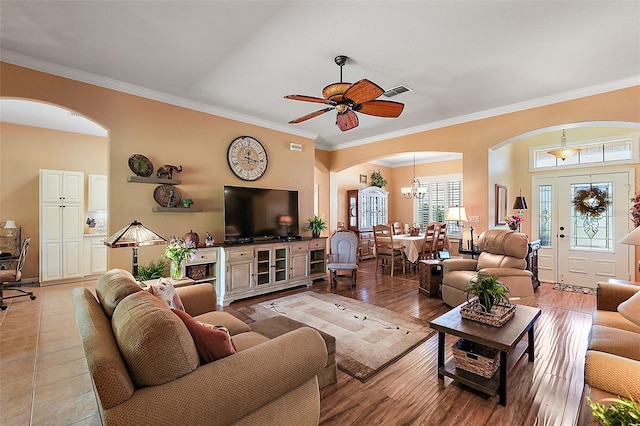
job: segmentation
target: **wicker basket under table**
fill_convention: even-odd
[[[460,368],[488,379],[492,377],[500,366],[499,350],[491,348],[464,339],[460,339],[452,346],[452,350],[455,361],[456,368]]]

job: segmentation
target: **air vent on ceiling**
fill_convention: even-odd
[[[397,86],[392,88],[384,92],[385,97],[392,97],[400,94],[406,92],[413,90],[404,85],[399,85]]]

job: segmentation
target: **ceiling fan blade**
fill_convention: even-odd
[[[356,114],[350,108],[346,112],[337,114],[336,123],[340,130],[344,132],[354,128],[358,126],[359,122]]]
[[[374,83],[367,79],[363,79],[353,84],[349,89],[347,89],[344,94],[344,98],[351,100],[354,104],[358,104],[370,101],[377,98],[384,93],[383,89]]]
[[[292,124],[296,124],[310,119],[325,113],[334,109],[334,107],[328,107],[323,109],[322,109],[306,115],[290,121],[287,123]]]
[[[377,100],[373,100],[355,106],[354,110],[361,113],[381,117],[397,118],[402,112],[405,104],[392,101]]]
[[[318,103],[323,103],[331,105],[335,105],[337,103],[334,101],[326,99],[311,96],[303,95],[288,95],[283,97],[286,99],[302,101]]]

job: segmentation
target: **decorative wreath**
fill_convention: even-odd
[[[611,202],[609,195],[607,190],[601,190],[596,187],[591,187],[587,190],[577,190],[573,199],[573,204],[577,212],[578,212],[582,215],[597,218],[601,216],[607,209]]]

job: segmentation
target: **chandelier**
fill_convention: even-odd
[[[416,178],[415,174],[415,165],[416,167],[415,154],[414,157],[414,172],[410,187],[402,187],[401,191],[405,199],[422,199],[426,196],[427,192],[427,188],[421,186],[420,181]]]
[[[573,156],[582,150],[579,148],[567,148],[566,143],[566,136],[564,128],[563,130],[561,140],[561,144],[560,148],[548,151],[548,153],[564,161],[565,159]]]

